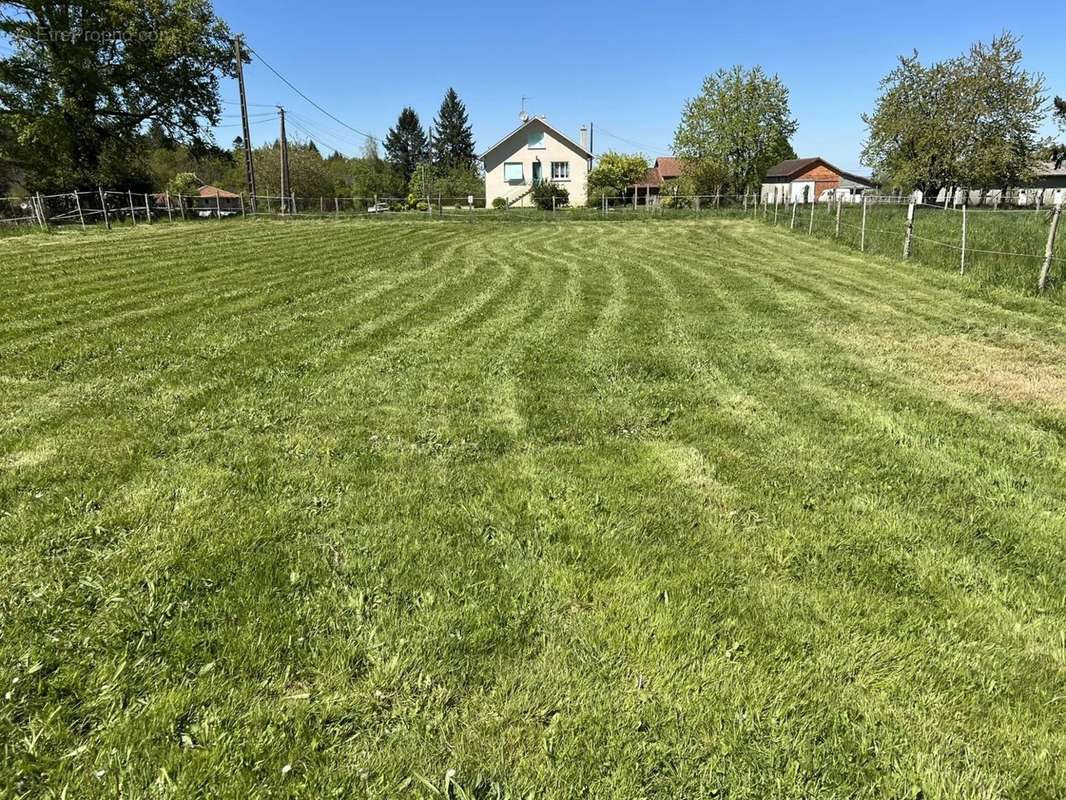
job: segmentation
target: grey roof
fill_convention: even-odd
[[[813,158],[808,158],[785,160],[780,162],[769,169],[766,174],[766,177],[787,177],[812,165],[820,161],[820,158],[815,157]]]

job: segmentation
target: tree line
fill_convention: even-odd
[[[215,13],[210,0],[156,0],[140,3],[115,3],[111,0],[20,3],[0,1],[0,32],[11,50],[0,58],[0,173],[5,193],[28,191],[54,192],[109,186],[144,191],[185,188],[202,182],[237,192],[245,189],[244,142],[238,136],[229,148],[216,145],[209,130],[223,121],[220,79],[237,75],[231,30]],[[415,203],[430,194],[454,197],[484,194],[466,108],[454,89],[448,90],[427,133],[413,109],[405,108],[384,140],[384,156],[376,139],[369,137],[356,157],[323,153],[313,140],[296,133],[288,140],[292,190],[300,196],[392,197]],[[280,142],[257,146],[252,152],[259,194],[280,194]],[[226,108],[228,121],[234,119],[238,109]]]
[[[920,191],[934,197],[943,186],[1007,190],[1031,178],[1037,163],[1046,159],[1061,166],[1066,160],[1066,145],[1039,135],[1049,109],[1062,132],[1066,130],[1066,101],[1061,96],[1048,103],[1044,76],[1023,69],[1019,39],[1008,31],[992,39],[990,43],[976,43],[963,55],[925,65],[915,53],[899,58],[899,64],[882,79],[874,110],[862,116],[867,130],[860,161],[873,171],[873,179],[885,190]],[[790,141],[799,127],[790,110],[788,89],[779,76],[766,74],[760,66],[748,69],[736,65],[704,78],[700,93],[685,103],[673,140],[673,153],[683,161],[682,175],[662,190],[682,195],[738,194],[757,191],[768,169],[780,161],[797,157]],[[627,188],[643,181],[648,165],[645,155],[610,152],[601,155],[589,178],[590,202],[625,194]]]
[[[209,131],[223,121],[219,79],[237,73],[231,33],[207,0],[153,0],[139,3],[87,0],[24,3],[0,0],[0,32],[10,49],[0,57],[0,177],[8,188],[44,192],[112,186],[148,191],[189,176],[236,192],[244,188],[244,144],[238,137],[228,149],[215,144]],[[903,57],[882,80],[874,108],[863,117],[867,131],[860,158],[883,188],[934,194],[942,187],[1009,188],[1028,179],[1037,160],[1065,161],[1066,146],[1039,135],[1049,110],[1066,131],[1066,99],[1048,100],[1044,77],[1024,69],[1018,38],[1006,32],[955,57],[924,64],[916,52]],[[357,157],[323,153],[312,139],[292,138],[290,158],[293,191],[302,196],[397,197],[412,205],[438,194],[448,197],[482,196],[483,186],[466,108],[454,89],[448,90],[428,130],[411,107],[405,107],[381,144],[370,137]],[[681,177],[665,190],[682,194],[734,194],[756,190],[770,165],[796,155],[791,142],[798,129],[784,81],[760,68],[731,67],[705,77],[698,94],[683,105],[672,148],[684,165]],[[610,152],[600,155],[589,179],[589,199],[621,195],[643,179],[649,163],[643,155]],[[261,195],[280,192],[278,142],[253,150]],[[114,36],[87,36],[92,31],[111,31]]]

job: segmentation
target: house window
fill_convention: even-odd
[[[544,135],[544,131],[534,131],[528,133],[528,149],[545,149]]]
[[[569,180],[569,162],[561,162],[553,161],[551,164],[551,180]]]
[[[522,182],[524,178],[523,175],[523,166],[521,162],[508,162],[504,164],[504,179],[508,182]]]

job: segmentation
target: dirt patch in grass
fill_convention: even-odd
[[[898,330],[857,326],[851,326],[835,330],[830,336],[838,343],[860,353],[863,359],[920,385],[931,383],[952,393],[988,398],[1012,404],[1066,411],[1066,348],[1037,340],[1012,332],[987,331],[973,334],[917,333],[903,338]]]

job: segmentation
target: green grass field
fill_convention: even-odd
[[[10,238],[0,256],[0,796],[16,798],[490,797],[535,798],[1049,798],[1066,795],[1066,329],[1062,305],[915,263],[904,264],[749,221],[701,219],[608,223],[317,222],[158,226]]]
[[[996,210],[986,207],[968,209],[966,271],[971,280],[991,286],[1005,286],[1029,294],[1035,294],[1047,242],[1051,211],[1030,209]],[[911,258],[920,265],[958,273],[961,268],[962,210],[925,206],[916,207],[912,243]],[[906,225],[907,206],[871,203],[867,210],[866,253],[902,259]],[[859,250],[861,242],[862,207],[856,203],[842,206],[840,233],[837,237],[835,206],[824,204],[815,208],[813,232],[810,223],[810,206],[798,208],[795,233],[806,236],[810,230],[817,238],[839,238],[839,243]],[[1063,287],[1066,270],[1066,226],[1060,224],[1053,251],[1056,261],[1045,298],[1061,303],[1066,297]],[[778,209],[777,226],[788,227],[791,223],[791,208],[782,206]],[[773,209],[772,204],[758,216],[773,224]]]

